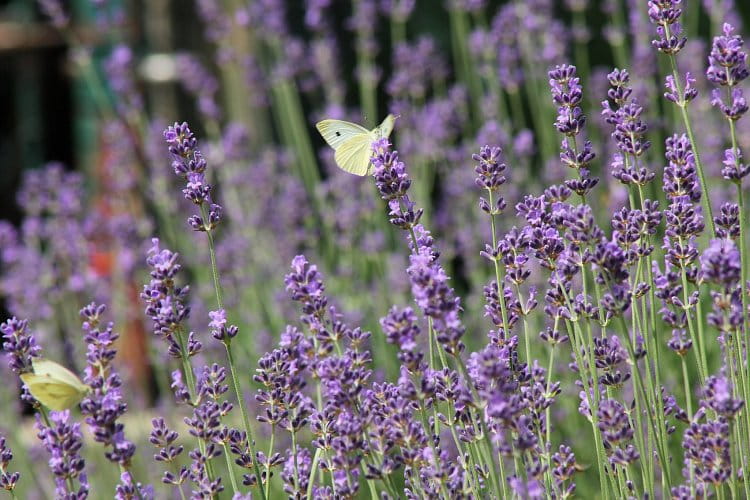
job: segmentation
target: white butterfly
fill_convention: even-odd
[[[68,409],[76,405],[90,389],[72,372],[58,363],[42,358],[34,358],[32,362],[33,372],[20,374],[21,378],[28,388],[34,398],[50,409],[57,411]]]
[[[316,127],[326,141],[335,151],[334,159],[337,165],[345,171],[357,175],[362,176],[373,173],[370,161],[371,155],[371,144],[381,138],[390,136],[397,116],[389,114],[380,125],[370,131],[355,123],[340,120],[328,119],[318,122]]]

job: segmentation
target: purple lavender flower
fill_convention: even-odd
[[[426,316],[431,317],[438,341],[448,353],[457,356],[466,348],[461,340],[465,330],[460,318],[460,298],[455,296],[454,290],[448,286],[449,277],[438,261],[431,245],[418,245],[410,257],[410,265],[407,271],[411,282],[412,294],[415,300]],[[420,226],[415,226],[415,232],[418,242],[422,242],[429,234]]]
[[[183,53],[178,55],[176,60],[177,70],[180,80],[185,89],[189,92],[197,99],[198,109],[203,116],[210,120],[218,121],[222,116],[216,101],[216,94],[219,90],[219,86],[218,82],[212,73],[207,70],[197,58],[187,53]]]
[[[531,500],[538,500],[544,498],[544,488],[542,483],[534,478],[526,481],[516,476],[508,477],[508,482],[514,492],[519,498],[523,498]]]
[[[739,217],[739,206],[735,203],[724,203],[720,208],[719,214],[713,218],[716,226],[717,236],[721,238],[735,240],[740,236]]]
[[[165,471],[162,479],[162,483],[174,485],[181,489],[181,485],[187,480],[189,473],[187,467],[179,465],[177,461],[184,450],[184,446],[174,444],[179,436],[177,432],[168,428],[163,418],[152,419],[152,430],[149,436],[149,441],[156,447],[158,451],[154,456],[154,460],[167,464],[171,468],[173,465],[176,469],[176,473],[171,470]]]
[[[190,286],[177,286],[175,279],[181,269],[179,262],[179,255],[167,249],[160,249],[158,238],[152,239],[153,246],[149,249],[147,263],[151,269],[149,284],[144,286],[141,297],[146,304],[145,314],[153,321],[153,333],[167,341],[169,355],[178,358],[194,355],[200,350],[197,345],[189,351],[183,352],[178,336],[183,334],[184,325],[190,314],[190,307],[186,304]]]
[[[685,72],[685,84],[681,94],[676,83],[674,75],[669,75],[665,77],[665,85],[666,91],[663,96],[668,100],[679,105],[683,105],[695,99],[698,95],[698,91],[695,87],[696,79],[692,76],[690,72]]]
[[[497,147],[484,146],[480,150],[479,154],[472,155],[472,159],[478,163],[474,170],[477,174],[475,181],[477,187],[486,189],[491,195],[496,194],[502,184],[507,181],[502,172],[508,167],[500,160],[501,149]],[[489,215],[496,215],[502,212],[506,205],[505,200],[499,196],[493,200],[493,206],[484,198],[480,198],[480,208]]]
[[[741,271],[740,260],[740,254],[735,244],[732,240],[718,239],[714,239],[700,257],[701,267],[701,272],[705,280],[711,283],[722,285],[725,290],[731,290],[739,284]]]
[[[50,456],[49,465],[55,477],[55,495],[59,498],[87,498],[89,486],[85,470],[85,462],[80,453],[83,443],[83,439],[79,423],[70,423],[70,412],[66,410],[61,412],[51,412],[49,416],[51,425],[47,427],[42,422],[41,417],[37,414],[36,428],[38,432],[37,436],[42,442]]]
[[[83,381],[92,389],[81,402],[81,409],[96,441],[101,443],[108,449],[105,453],[107,459],[120,465],[127,469],[135,452],[135,444],[124,437],[124,425],[118,421],[127,410],[127,405],[123,400],[121,389],[122,380],[112,366],[112,362],[116,354],[113,344],[120,336],[113,331],[113,324],[102,325],[101,318],[106,306],[92,303],[82,309],[80,313],[83,318],[84,340],[87,345],[87,364]]]
[[[2,347],[9,359],[9,366],[13,372],[18,374],[27,373],[33,371],[32,362],[33,358],[38,356],[41,349],[37,344],[33,334],[27,331],[28,324],[28,320],[19,320],[13,317],[0,325],[0,332],[2,332],[4,341]]]
[[[555,480],[556,487],[561,493],[561,498],[566,498],[572,496],[576,489],[576,485],[572,480],[576,470],[576,459],[570,447],[564,445],[560,445],[558,452],[554,453],[551,460],[553,465],[552,474]]]
[[[173,157],[172,166],[176,174],[186,180],[186,186],[183,192],[186,199],[201,207],[202,215],[193,215],[188,218],[189,225],[196,231],[212,231],[220,222],[222,214],[222,207],[211,202],[211,193],[212,187],[208,182],[205,175],[206,162],[201,152],[197,148],[197,140],[185,122],[181,124],[176,123],[165,130],[164,135],[165,140],[169,146],[169,151]]]
[[[574,136],[578,134],[585,124],[586,119],[580,107],[583,95],[582,90],[575,66],[567,65],[559,65],[549,72],[549,82],[552,93],[553,101],[558,107],[558,113],[555,125],[558,131],[564,135],[569,136]]]
[[[295,433],[306,426],[310,412],[311,402],[301,391],[307,385],[304,376],[307,364],[304,358],[299,358],[299,352],[291,346],[283,349],[277,349],[264,355],[259,361],[259,366],[253,379],[262,386],[258,391],[256,399],[264,409],[264,413],[258,416],[258,420],[275,427],[279,427]]]
[[[224,486],[220,477],[212,479],[208,471],[208,462],[222,454],[219,449],[213,442],[207,446],[205,453],[197,448],[190,452],[189,455],[192,461],[189,471],[189,476],[194,485],[193,496],[200,498],[209,498],[214,497],[224,490]]]
[[[684,432],[682,445],[685,451],[684,460],[686,467],[693,472],[698,480],[704,483],[720,486],[730,478],[732,470],[731,465],[730,440],[730,427],[728,422],[722,418],[715,420],[709,420],[704,423],[699,423],[700,417],[706,413],[700,409],[690,426]]]
[[[657,25],[657,34],[659,38],[652,41],[653,46],[665,54],[676,54],[683,48],[688,38],[681,35],[682,31],[681,25],[679,21],[682,11],[681,6],[682,0],[648,0],[648,13],[652,23]]]
[[[743,39],[738,35],[733,35],[734,27],[725,22],[722,28],[723,35],[714,38],[711,51],[708,57],[709,66],[706,73],[708,80],[717,85],[733,87],[739,84],[750,75],[747,65],[747,55],[743,50]]]
[[[289,456],[285,461],[281,475],[284,485],[284,491],[293,498],[304,498],[306,495],[312,467],[312,457],[308,448],[303,448],[298,451],[296,456]]]
[[[730,102],[726,103],[720,88],[713,89],[711,104],[718,107],[730,122],[736,122],[748,111],[749,107],[744,96],[741,84],[750,74],[747,65],[747,54],[743,50],[743,40],[737,35],[733,35],[734,28],[726,22],[723,26],[723,36],[715,36],[709,58],[709,66],[706,72],[708,80],[720,87],[727,87],[726,94]],[[738,183],[750,173],[750,165],[742,164],[742,154],[739,148],[734,146],[725,150],[723,162],[722,175],[725,179]],[[735,134],[734,126],[731,133]]]
[[[6,443],[6,438],[0,434],[0,489],[11,492],[11,496],[20,477],[20,472],[10,472],[8,467],[13,458],[13,454],[11,449]]]
[[[732,419],[744,406],[744,401],[732,397],[732,386],[725,376],[711,376],[706,379],[703,392],[702,404],[713,410],[718,414],[728,419]]]
[[[643,109],[635,98],[631,98],[632,90],[628,85],[629,81],[629,73],[625,70],[616,69],[607,75],[611,87],[608,92],[608,96],[614,103],[614,107],[607,101],[602,102],[604,119],[615,127],[611,137],[616,141],[618,149],[624,154],[629,154],[637,158],[643,155],[650,146],[650,142],[642,138],[648,129],[646,124],[641,120]],[[638,170],[636,165],[630,165],[628,169],[614,172],[613,176],[625,184],[634,183],[642,186],[653,178],[655,174],[647,172],[645,168]]]
[[[585,141],[583,146],[579,148],[576,142],[578,136],[584,128],[586,118],[580,106],[583,96],[583,91],[577,73],[576,66],[562,64],[548,72],[550,86],[554,103],[559,107],[555,125],[558,131],[564,135],[561,145],[560,159],[563,164],[576,170],[579,178],[565,181],[564,185],[584,198],[598,182],[598,178],[591,177],[589,165],[595,157],[590,141]]]
[[[750,174],[750,164],[744,164],[742,161],[742,155],[739,149],[727,148],[724,153],[724,158],[722,162],[724,166],[721,171],[721,174],[724,179],[737,183],[741,182],[743,178]],[[748,108],[745,105],[745,110]]]
[[[376,186],[382,199],[387,201],[390,211],[390,223],[402,229],[411,230],[418,223],[423,213],[422,209],[415,210],[415,203],[411,201],[407,193],[411,185],[411,181],[406,171],[404,163],[399,160],[398,151],[390,151],[391,144],[384,138],[373,143],[373,154],[372,161]]]
[[[420,350],[416,341],[420,333],[420,329],[417,321],[417,317],[413,310],[409,307],[403,309],[399,309],[395,306],[389,310],[387,315],[380,320],[380,324],[386,336],[386,341],[399,347],[399,359],[407,368],[410,372],[415,373],[419,372],[423,370],[423,365],[424,353]]]
[[[606,399],[600,402],[597,414],[598,420],[597,425],[601,432],[604,439],[605,447],[608,451],[610,455],[609,459],[611,464],[626,467],[637,460],[640,455],[633,445],[628,443],[634,437],[634,432],[624,408],[618,401],[611,399]]]
[[[303,315],[301,319],[309,328],[314,337],[324,345],[329,351],[333,350],[332,340],[326,320],[326,313],[328,306],[328,299],[325,294],[325,289],[322,278],[315,265],[311,265],[303,255],[297,255],[292,262],[292,272],[286,275],[284,280],[287,290],[290,294],[292,299],[301,303]]]
[[[622,373],[620,370],[628,360],[628,354],[617,336],[594,338],[594,348],[593,352],[595,360],[595,366],[603,372],[599,380],[602,385],[609,386],[614,386],[619,387],[631,377],[629,372]]]
[[[70,22],[70,18],[63,8],[61,0],[36,0],[40,8],[45,15],[50,18],[52,25],[59,29],[66,28]]]
[[[692,340],[687,337],[687,331],[683,328],[674,328],[672,331],[672,336],[667,342],[668,347],[680,356],[685,356],[691,348],[693,343]]]
[[[135,481],[132,475],[129,471],[121,472],[120,479],[120,483],[116,486],[114,498],[116,500],[154,500],[155,496],[153,487],[150,485],[145,485]]]
[[[142,97],[136,86],[135,78],[133,74],[135,64],[133,52],[127,45],[121,44],[117,44],[113,49],[111,53],[105,62],[104,67],[107,77],[107,81],[118,98],[117,108],[120,113],[125,114],[131,114],[143,107]]]
[[[228,344],[239,332],[237,325],[227,325],[226,312],[224,309],[214,311],[210,311],[209,316],[211,319],[208,326],[212,336],[217,340]]]

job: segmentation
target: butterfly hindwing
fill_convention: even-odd
[[[57,411],[68,409],[77,404],[89,389],[73,372],[55,362],[40,358],[35,358],[32,362],[34,372],[20,374],[21,378],[34,398],[50,409]]]
[[[329,119],[318,122],[316,125],[317,130],[320,132],[326,142],[335,150],[336,150],[346,142],[356,136],[369,133],[369,131],[363,127],[354,123],[340,120]]]
[[[73,372],[61,365],[53,361],[42,358],[34,358],[32,362],[33,366],[34,374],[39,375],[45,375],[60,382],[72,386],[81,391],[85,391],[87,387],[80,380]]]
[[[361,137],[356,137],[351,139],[340,146],[336,151],[335,156],[335,160],[338,166],[347,172],[361,176],[367,175],[370,162],[371,137],[369,133]]]
[[[32,396],[45,406],[56,411],[60,411],[71,408],[81,400],[85,392],[73,386],[62,383],[46,375],[39,375],[29,373],[20,375],[22,379],[27,386]]]

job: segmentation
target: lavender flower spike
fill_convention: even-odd
[[[0,489],[1,489],[11,492],[15,489],[16,484],[20,477],[20,472],[8,472],[8,466],[13,458],[13,454],[9,446],[7,446],[5,437],[0,434]]]
[[[56,488],[55,493],[56,498],[66,498],[85,499],[90,491],[85,470],[85,462],[80,453],[83,443],[82,434],[80,428],[80,423],[70,423],[70,412],[66,410],[61,412],[51,412],[49,417],[51,421],[51,427],[44,426],[38,413],[36,426],[38,431],[37,435],[50,455],[49,464],[50,468],[55,477]]]
[[[183,123],[176,123],[165,130],[163,135],[169,147],[169,151],[173,157],[172,166],[175,173],[186,180],[186,186],[182,191],[186,199],[201,207],[202,215],[194,215],[188,218],[189,225],[196,231],[210,231],[221,221],[222,207],[211,202],[211,193],[212,187],[208,182],[205,175],[207,163],[201,152],[197,148],[197,140],[187,124]],[[204,205],[208,205],[208,210],[204,210]]]
[[[37,344],[34,336],[27,331],[28,324],[28,320],[19,320],[13,317],[0,325],[0,332],[2,332],[4,342],[2,346],[8,357],[11,370],[19,374],[33,371],[32,364],[32,359],[39,356],[39,352],[41,348]]]

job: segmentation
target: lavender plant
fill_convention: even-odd
[[[226,2],[196,0],[195,16],[203,25],[201,52],[182,46],[173,58],[174,91],[192,106],[177,110],[161,102],[138,62],[147,53],[126,35],[128,11],[104,1],[91,2],[95,29],[112,44],[99,69],[95,49],[77,27],[82,14],[55,0],[40,0],[39,7],[71,47],[72,67],[99,111],[101,155],[97,165],[81,154],[80,175],[56,163],[25,174],[17,195],[22,223],[0,222],[0,293],[11,318],[1,324],[7,386],[1,391],[0,486],[13,497],[115,498],[668,498],[750,498],[750,411],[747,208],[745,197],[750,124],[745,118],[748,68],[740,6],[728,1],[618,0],[583,2],[453,0],[432,4],[403,0],[356,0],[343,12],[331,0]],[[371,128],[386,113],[400,114],[393,135],[370,144],[371,177],[359,178],[342,172],[312,125],[323,118],[348,119]],[[74,408],[50,412],[21,382],[43,355],[80,374],[86,395]],[[447,26],[421,21],[442,8]],[[46,401],[64,382],[51,376]],[[595,25],[601,8],[607,25]]]

